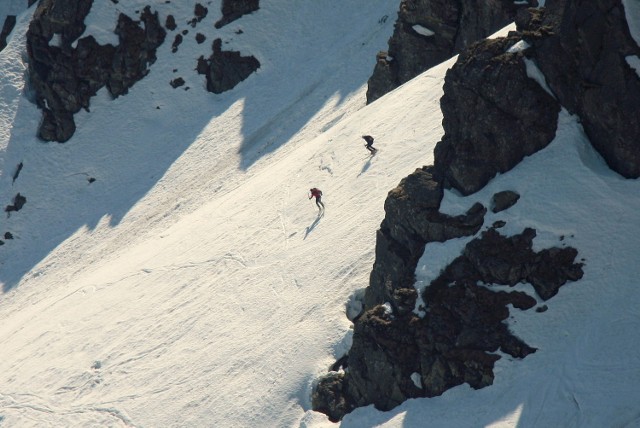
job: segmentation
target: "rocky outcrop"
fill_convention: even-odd
[[[640,176],[640,122],[637,115],[640,110],[640,75],[627,63],[627,58],[640,56],[640,49],[630,35],[622,2],[618,0],[594,0],[586,3],[566,0],[556,0],[548,3],[546,10],[535,10],[523,11],[518,17],[517,23],[525,38],[533,47],[530,54],[544,74],[551,89],[561,104],[574,114],[578,115],[590,142],[603,157],[611,168],[627,178],[636,178]]]
[[[509,315],[508,305],[524,310],[534,307],[537,301],[526,293],[491,290],[496,285],[514,285],[521,282],[531,282],[543,300],[552,297],[560,286],[569,280],[576,280],[582,277],[582,265],[573,262],[577,253],[573,248],[550,248],[537,253],[532,250],[532,241],[536,231],[527,228],[519,235],[504,237],[493,227],[466,245],[462,255],[453,261],[425,290],[422,297],[426,306],[421,313],[406,309],[415,307],[417,291],[403,293],[405,300],[398,311],[389,304],[378,305],[364,312],[355,322],[353,341],[343,372],[333,372],[321,380],[312,397],[314,409],[325,412],[334,421],[341,419],[345,414],[357,407],[373,404],[380,410],[389,410],[409,398],[437,396],[450,388],[465,383],[476,389],[491,385],[494,379],[493,366],[500,357],[495,352],[499,350],[516,358],[523,358],[536,351],[510,332],[505,322]]]
[[[7,43],[7,38],[13,29],[16,23],[16,16],[12,15],[8,15],[5,19],[1,30],[0,31],[0,52],[6,47]]]
[[[535,350],[510,332],[505,321],[509,315],[508,305],[525,310],[537,305],[534,298],[522,292],[492,291],[492,285],[512,285],[523,282],[530,282],[542,300],[550,299],[564,283],[580,279],[583,273],[581,264],[574,263],[578,251],[570,247],[545,249],[537,253],[531,248],[536,232],[528,228],[518,235],[504,237],[496,231],[505,222],[498,222],[480,237],[469,242],[461,255],[424,289],[421,297],[414,286],[416,268],[426,244],[476,234],[483,223],[486,208],[477,203],[462,215],[452,216],[438,212],[443,193],[443,184],[435,173],[438,168],[422,167],[401,181],[398,187],[389,192],[385,205],[385,217],[377,234],[376,260],[364,298],[364,310],[354,321],[353,344],[347,356],[334,365],[333,371],[320,380],[312,396],[313,409],[326,413],[335,422],[355,408],[372,404],[382,410],[389,410],[409,398],[437,396],[450,388],[466,382],[475,389],[493,384],[493,365],[500,357],[494,353],[498,350],[517,358],[524,358]],[[517,203],[519,195],[511,191],[495,193],[491,203],[501,211]],[[424,302],[424,306],[417,306],[418,296]]]
[[[73,120],[73,114],[83,108],[89,108],[88,96],[83,96],[82,93],[94,94],[100,84],[95,85],[96,80],[104,80],[103,76],[93,76],[96,69],[89,70],[84,82],[80,82],[76,75],[73,57],[76,50],[70,46],[85,30],[84,20],[91,8],[92,0],[86,0],[62,2],[51,0],[42,0],[36,10],[27,33],[27,51],[29,58],[29,75],[31,86],[35,91],[37,104],[43,111],[43,119],[38,133],[39,137],[47,141],[67,141],[75,131],[75,124]],[[82,46],[95,47],[94,54],[88,49],[83,56],[85,62],[97,63],[106,57],[96,43],[87,40]]]
[[[246,78],[260,67],[259,61],[254,56],[241,56],[240,52],[232,51],[222,51],[222,39],[215,39],[212,46],[213,52],[209,59],[199,58],[197,68],[198,73],[206,76],[206,86],[208,91],[218,94],[231,89]]]
[[[509,51],[521,38],[515,35],[506,38],[482,41],[472,46],[459,56],[458,61],[446,74],[441,107],[443,114],[443,126],[445,134],[434,150],[436,169],[447,188],[454,188],[466,195],[476,192],[498,173],[503,173],[511,169],[525,157],[545,147],[554,138],[557,125],[557,118],[560,107],[556,100],[535,81],[527,76],[524,52],[519,50]]]
[[[515,204],[519,200],[520,196],[517,192],[506,190],[497,193],[493,195],[492,199],[491,210],[494,214],[505,210],[509,208]]]
[[[149,5],[142,10],[140,21],[136,21],[123,14],[120,15],[115,32],[119,37],[119,44],[116,48],[108,76],[107,87],[112,96],[116,97],[127,93],[129,88],[144,77],[149,72],[148,66],[156,61],[156,50],[165,40],[166,32],[160,24],[157,12],[152,14]]]
[[[167,15],[166,19],[165,20],[165,28],[166,28],[171,31],[174,31],[177,27],[176,20],[175,22],[175,17],[172,15]]]
[[[220,28],[240,18],[242,15],[251,13],[259,9],[259,0],[223,0],[221,6],[222,18],[214,24],[215,28]]]
[[[431,67],[455,55],[474,42],[484,38],[513,21],[518,10],[538,4],[536,0],[517,2],[510,0],[491,0],[487,1],[469,0],[448,1],[444,0],[402,0],[400,6],[392,37],[390,38],[388,52],[379,52],[373,73],[368,83],[367,103],[370,103]]]
[[[222,38],[215,38],[211,45],[212,52],[207,59],[203,54],[197,60],[195,69],[200,74],[205,76],[207,91],[217,94],[230,90],[247,78],[260,67],[260,62],[253,56],[242,56],[240,52],[234,51],[226,51],[222,49],[223,42]],[[221,22],[226,23],[239,18],[243,15],[258,9],[258,0],[250,1],[241,0],[239,1],[223,1],[222,5],[223,19],[215,25],[219,28]],[[166,20],[166,27],[172,31],[178,30],[173,39],[171,51],[176,54],[190,30],[178,28],[174,17],[170,15]],[[204,20],[209,14],[209,9],[199,2],[194,5],[194,17],[186,23],[194,28]],[[181,77],[170,80],[170,85],[174,88],[183,86],[187,82]],[[197,44],[202,44],[208,39],[203,33],[197,32],[194,37]],[[242,34],[244,31],[237,29],[234,34]],[[183,89],[188,90],[188,85]]]
[[[464,259],[473,266],[473,272],[466,272],[462,278],[466,281],[478,281],[489,284],[493,283],[513,286],[521,281],[531,284],[541,299],[547,300],[556,295],[560,287],[570,280],[575,282],[583,276],[581,265],[573,263],[577,256],[577,250],[570,247],[545,249],[538,252],[532,251],[533,239],[536,235],[535,230],[529,228],[524,230],[522,234],[507,238],[503,237],[494,229],[490,229],[482,234],[482,239],[472,241],[467,245],[463,254]]]
[[[183,38],[182,34],[176,34],[173,41],[172,46],[172,53],[176,53],[178,51],[178,47],[182,44],[183,40]]]
[[[138,22],[121,13],[115,31],[119,38],[119,46],[99,45],[91,35],[78,40],[85,29],[84,20],[92,7],[92,0],[42,0],[36,10],[27,34],[27,50],[29,58],[29,76],[31,86],[35,92],[36,103],[44,112],[38,135],[42,140],[63,142],[69,140],[75,131],[73,115],[83,108],[89,110],[90,99],[101,88],[106,86],[113,97],[126,94],[129,88],[148,73],[148,66],[156,60],[155,50],[164,40],[166,32],[159,24],[157,13],[152,13],[148,6],[143,11]]]
[[[194,7],[194,18],[190,21],[190,25],[195,28],[198,22],[199,23],[200,22],[207,16],[208,12],[208,8],[199,3],[195,3],[197,4]]]
[[[389,192],[385,205],[385,217],[377,233],[376,244],[376,258],[364,299],[365,309],[370,309],[379,304],[389,301],[395,311],[413,310],[413,305],[408,308],[403,302],[407,289],[411,290],[415,281],[414,272],[427,242],[441,242],[454,238],[475,234],[482,225],[486,209],[480,204],[474,205],[467,213],[457,216],[449,216],[438,212],[443,193],[442,184],[433,178],[433,167],[423,167],[401,181],[398,187]]]
[[[442,271],[440,275],[425,288],[421,297],[415,287],[415,270],[427,244],[476,234],[483,223],[486,208],[477,203],[464,214],[452,216],[438,212],[444,188],[442,179],[447,166],[435,167],[422,167],[401,181],[398,187],[389,192],[385,205],[385,217],[377,234],[376,258],[364,299],[363,312],[354,319],[353,344],[347,355],[334,365],[333,371],[320,380],[312,396],[313,409],[326,413],[335,422],[355,408],[372,404],[378,409],[389,410],[409,398],[437,396],[450,388],[465,383],[474,388],[481,388],[492,384],[494,363],[500,358],[495,352],[499,350],[516,358],[523,358],[536,350],[510,332],[505,321],[509,315],[509,305],[524,310],[536,306],[536,299],[524,293],[491,290],[494,285],[512,286],[524,282],[530,283],[543,301],[553,297],[565,282],[579,280],[583,276],[582,265],[575,262],[577,249],[553,247],[535,253],[532,248],[535,229],[525,229],[521,234],[506,238],[496,231],[505,222],[497,222],[480,237],[469,242],[461,255]],[[516,204],[520,195],[511,191],[497,192],[492,199],[493,212],[503,211]],[[491,78],[477,79],[470,73],[472,81],[479,85],[491,85]],[[486,71],[494,79],[504,79],[511,74]],[[511,40],[500,46],[500,53],[513,44]],[[493,59],[495,51],[489,47],[486,58]],[[528,82],[515,78],[514,86],[519,82],[527,87]],[[520,140],[510,140],[512,145],[519,146]],[[418,296],[425,304],[419,307]]]

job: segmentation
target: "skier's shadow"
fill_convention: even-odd
[[[324,215],[324,210],[323,210],[318,213],[318,214],[316,218],[312,224],[306,228],[305,234],[303,238],[304,241],[306,238],[313,229],[317,226]]]
[[[370,167],[372,163],[373,156],[369,156],[366,163],[363,166],[361,172],[357,175],[359,176],[365,173]]]

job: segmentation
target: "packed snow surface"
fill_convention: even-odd
[[[28,199],[23,209],[2,220],[0,232],[13,234],[0,249],[0,344],[0,425],[27,427],[123,426],[308,427],[333,426],[324,415],[311,411],[309,398],[315,380],[348,350],[352,334],[346,312],[367,284],[374,258],[375,233],[384,215],[383,205],[387,192],[416,168],[433,162],[433,148],[442,135],[439,105],[444,75],[452,60],[436,67],[365,107],[366,86],[378,51],[385,50],[395,22],[397,3],[380,0],[301,2],[269,0],[256,11],[216,31],[212,24],[219,19],[220,1],[208,3],[209,14],[195,29],[188,26],[195,2],[156,2],[161,22],[173,13],[179,29],[169,33],[148,76],[122,97],[112,100],[104,89],[92,100],[90,112],[76,114],[77,132],[66,144],[42,143],[35,136],[40,117],[25,83],[25,35],[34,7],[23,12],[0,58],[0,198],[8,205],[18,192]],[[495,385],[476,391],[461,385],[434,399],[413,399],[387,413],[369,406],[355,410],[342,421],[343,427],[632,426],[640,424],[639,362],[640,298],[638,253],[640,184],[612,173],[588,143],[577,120],[563,110],[555,142],[468,198],[447,191],[441,210],[459,214],[478,200],[486,205],[497,190],[517,190],[522,198],[506,212],[488,215],[485,224],[506,220],[505,233],[519,233],[525,226],[538,229],[535,246],[572,245],[586,265],[584,279],[564,286],[543,312],[513,310],[509,328],[538,351],[521,361],[504,356],[497,364]],[[216,95],[205,92],[203,77],[194,72],[196,57],[210,54],[210,43],[220,36],[224,48],[257,57],[261,69],[228,93]],[[94,5],[85,34],[108,44],[118,12],[134,16],[146,2],[135,0]],[[460,252],[468,238],[428,246],[416,272],[421,287]],[[307,195],[311,186],[322,189],[327,210],[322,216]],[[371,158],[360,137],[373,134],[380,152]],[[175,32],[190,30],[175,54],[170,51]],[[179,75],[186,86],[174,90],[168,83]],[[198,31],[208,38],[201,46],[193,39]]]

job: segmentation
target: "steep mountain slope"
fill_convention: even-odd
[[[271,0],[255,12],[219,30],[211,29],[220,16],[212,13],[197,31],[208,29],[207,40],[222,37],[231,49],[260,58],[261,70],[230,92],[217,96],[204,92],[204,80],[193,68],[203,46],[187,36],[175,54],[165,42],[148,76],[133,86],[128,95],[112,101],[103,90],[92,102],[90,111],[76,115],[77,133],[66,144],[43,144],[35,139],[40,113],[29,100],[24,78],[24,36],[30,17],[22,14],[7,48],[0,53],[2,76],[0,80],[0,195],[8,205],[17,193],[25,195],[27,203],[0,224],[11,236],[0,249],[0,278],[6,291],[0,300],[0,420],[10,426],[333,426],[324,415],[309,410],[314,381],[348,350],[352,333],[345,312],[356,312],[374,260],[374,236],[384,216],[383,203],[389,190],[416,168],[433,162],[433,147],[443,134],[439,106],[445,70],[454,62],[435,67],[365,108],[366,83],[375,55],[391,33],[391,23],[379,23],[380,17],[393,14],[397,5],[376,1],[295,3]],[[564,238],[586,259],[585,279],[562,289],[544,313],[514,311],[508,327],[540,351],[524,360],[499,359],[494,385],[475,392],[463,385],[436,398],[411,400],[385,414],[367,406],[345,416],[343,426],[572,426],[633,425],[637,420],[637,363],[640,353],[632,338],[639,327],[634,282],[640,272],[635,261],[639,183],[613,174],[587,142],[576,119],[562,111],[555,142],[467,198],[447,190],[441,211],[458,215],[478,200],[487,206],[494,192],[508,188],[520,191],[521,200],[511,208],[484,221],[507,220],[506,233],[516,234],[529,225],[541,231],[533,244],[539,250]],[[429,245],[417,269],[419,284],[424,284],[461,251],[467,237]],[[88,30],[105,43],[116,16],[115,2],[95,3]],[[171,13],[183,24],[193,17],[193,4],[157,4],[161,17]],[[326,213],[320,217],[305,193],[315,185],[325,192]],[[373,134],[380,152],[372,159],[361,146],[361,134]],[[144,4],[138,1],[116,6],[133,16]],[[186,80],[186,86],[174,90],[168,83],[178,75]]]

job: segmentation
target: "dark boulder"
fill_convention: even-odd
[[[507,38],[488,40],[476,43],[459,56],[458,61],[446,74],[441,107],[443,114],[443,126],[445,134],[434,150],[436,169],[445,186],[454,188],[466,195],[476,192],[498,173],[509,171],[525,157],[547,146],[554,139],[560,105],[535,81],[528,77],[522,51],[508,52],[509,48],[520,40],[516,35]]]
[[[168,15],[166,18],[165,22],[165,26],[168,30],[173,31],[177,28],[177,23],[176,25],[175,17],[172,15]]]
[[[208,8],[199,3],[195,3],[197,4],[194,7],[194,15],[198,22],[202,21],[207,15],[208,13]]]
[[[315,410],[326,414],[332,422],[337,422],[346,414],[353,410],[354,406],[346,400],[346,394],[343,389],[345,385],[343,381],[344,373],[340,372],[331,372],[324,377],[320,385],[312,392],[312,405]]]
[[[178,52],[177,51],[179,46],[183,41],[183,36],[180,34],[176,34],[174,38],[174,40],[172,44],[172,53]]]
[[[505,210],[509,208],[515,204],[521,196],[516,192],[507,190],[507,191],[498,192],[492,196],[492,205],[491,209],[493,213],[497,213]]]
[[[208,60],[201,57],[198,61],[196,69],[199,74],[205,74],[207,83],[206,86],[208,91],[218,94],[231,89],[246,78],[260,67],[259,61],[254,56],[243,56],[237,51],[222,51],[222,40],[218,38],[214,41],[212,46],[213,52]]]
[[[419,348],[416,339],[415,316],[401,317],[395,315],[384,306],[380,305],[364,313],[354,325],[354,341],[348,356],[349,369],[343,378],[345,396],[343,400],[348,404],[343,408],[358,407],[374,404],[379,410],[389,410],[408,398],[421,396],[421,391],[410,378],[414,372],[420,372]],[[319,384],[323,384],[325,380],[321,380]]]
[[[81,46],[82,51],[78,56],[72,44],[85,30],[84,19],[88,14],[92,5],[93,0],[68,1],[42,0],[35,11],[27,33],[27,52],[29,59],[29,72],[30,86],[34,90],[37,106],[43,110],[43,116],[38,133],[39,137],[46,141],[67,141],[75,131],[73,115],[82,108],[88,108],[90,96],[94,94],[102,83],[94,84],[104,79],[104,73],[92,66],[102,61],[109,63],[109,52],[98,49],[94,39],[86,40]],[[80,70],[81,65],[76,66],[76,60],[89,64],[91,68]],[[79,71],[83,75],[89,79],[83,79],[78,76]]]
[[[170,84],[174,89],[184,85],[186,83],[183,78],[179,77],[170,81]]]
[[[194,18],[193,18],[189,21],[189,25],[190,25],[195,28],[198,23],[200,22],[207,16],[208,12],[208,8],[197,2],[194,8]]]
[[[545,301],[557,294],[560,287],[570,280],[575,281],[583,277],[582,263],[573,263],[577,255],[577,251],[571,247],[546,249],[536,253],[533,249],[533,238],[537,235],[534,229],[526,229],[522,234],[506,238],[493,229],[484,232],[481,240],[475,240],[468,244],[464,253],[465,257],[473,263],[479,275],[479,279],[487,283],[494,283],[508,285],[514,285],[520,282],[530,282],[538,294]]]
[[[28,31],[33,39],[43,37],[48,43],[53,38],[54,34],[60,35],[60,48],[66,48],[70,47],[72,42],[78,38],[85,30],[84,19],[88,15],[94,0],[41,0],[36,9]]]

